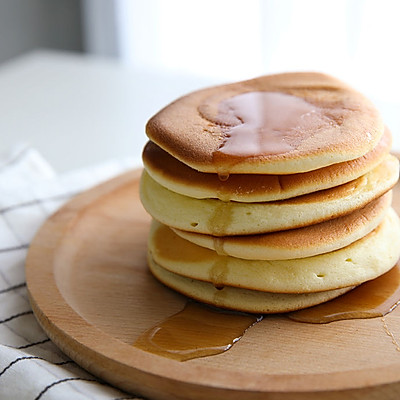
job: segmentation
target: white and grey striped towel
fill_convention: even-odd
[[[25,258],[29,244],[38,229],[48,216],[74,195],[135,165],[139,165],[138,160],[122,160],[110,161],[102,165],[58,176],[52,168],[35,149],[28,146],[19,146],[10,154],[0,157],[0,400],[29,400],[72,399],[76,400],[101,399],[138,399],[138,397],[124,393],[98,380],[82,369],[64,354],[51,342],[35,320],[27,296],[24,268]]]

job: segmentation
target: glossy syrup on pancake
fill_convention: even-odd
[[[219,105],[217,121],[224,129],[225,138],[221,146],[213,155],[214,159],[222,157],[244,157],[285,153],[293,150],[323,127],[334,123],[323,115],[320,108],[296,96],[277,92],[247,92],[222,101]],[[220,171],[219,175],[222,180],[226,178],[226,173]]]

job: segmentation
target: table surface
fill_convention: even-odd
[[[79,54],[50,51],[34,51],[0,66],[0,152],[8,151],[17,143],[26,142],[37,148],[58,172],[92,165],[112,158],[135,157],[139,159],[146,137],[144,132],[146,121],[161,108],[178,97],[191,91],[210,85],[224,83],[217,79],[185,75],[164,71],[137,70],[113,60],[101,59]],[[386,122],[394,134],[394,151],[400,151],[400,117],[397,105],[373,100],[381,111]]]
[[[147,120],[162,107],[176,98],[193,90],[220,82],[198,77],[152,71],[139,71],[110,59],[101,59],[79,54],[48,51],[35,51],[0,66],[0,152],[8,151],[17,143],[28,143],[37,148],[58,172],[87,166],[117,157],[140,157],[146,138],[144,131]]]

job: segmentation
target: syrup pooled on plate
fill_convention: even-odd
[[[233,344],[240,340],[246,330],[256,323],[260,321],[263,317],[248,314],[225,311],[213,308],[189,301],[183,310],[175,314],[146,331],[135,341],[134,346],[140,349],[159,355],[181,361],[223,353],[232,347]]]
[[[325,303],[312,307],[287,314],[289,318],[295,321],[313,323],[325,323],[339,320],[382,317],[394,310],[400,302],[400,267],[398,262],[392,269],[376,279],[366,282],[344,295]]]
[[[181,361],[223,353],[231,348],[235,343],[239,341],[249,328],[263,319],[264,317],[250,314],[226,311],[189,301],[183,310],[175,314],[146,331],[135,341],[134,346],[151,353]],[[395,309],[400,302],[400,263],[397,263],[392,269],[383,275],[371,281],[364,283],[346,294],[323,304],[286,314],[292,321],[321,324],[346,319],[353,319],[383,317]],[[393,335],[385,327],[387,334]],[[264,318],[265,324],[269,319]]]

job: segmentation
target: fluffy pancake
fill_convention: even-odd
[[[285,175],[251,174],[231,174],[227,180],[221,180],[218,174],[204,173],[194,170],[178,160],[152,142],[148,142],[143,151],[143,160],[146,170],[156,182],[172,191],[191,197],[200,199],[205,198],[218,198],[223,201],[256,202],[272,201],[285,199],[329,188],[343,184],[359,177],[377,166],[390,151],[392,140],[390,131],[386,128],[384,134],[378,144],[369,152],[363,156],[353,160],[331,165],[320,169],[303,173]]]
[[[276,313],[287,312],[305,308],[325,302],[341,295],[352,289],[351,287],[316,293],[294,294],[287,294],[263,292],[231,287],[225,287],[221,289],[216,289],[215,286],[207,282],[199,281],[175,274],[161,267],[149,255],[148,260],[148,264],[151,271],[156,278],[167,286],[189,297],[218,307],[253,313]]]
[[[150,119],[146,127],[146,133],[151,140],[174,157],[196,170],[224,174],[233,173],[256,174],[290,174],[309,171],[363,156],[375,147],[384,131],[384,125],[379,113],[368,99],[341,81],[322,73],[288,73],[266,76],[241,82],[209,88],[192,93],[173,102]],[[268,125],[266,130],[264,119],[268,119]]]
[[[365,236],[379,225],[392,202],[392,190],[369,203],[364,207],[344,216],[302,228],[265,234],[240,236],[229,236],[217,237],[174,229],[172,230],[179,236],[195,244],[215,251],[220,255],[227,255],[239,258],[253,260],[281,260],[308,257],[333,251],[346,246]]]
[[[400,223],[397,215],[391,207],[381,224],[374,230],[363,238],[339,250],[311,257],[289,260],[274,260],[270,261],[246,260],[228,256],[220,256],[216,252],[196,245],[181,238],[166,226],[154,221],[150,230],[148,250],[153,260],[165,269],[186,277],[211,283],[217,287],[230,286],[253,290],[280,293],[305,293],[325,291],[356,285],[379,276],[389,270],[398,261],[400,254]]]
[[[399,162],[393,155],[389,155],[375,169],[357,179],[337,187],[285,200],[273,202],[254,203],[225,202],[214,199],[195,199],[171,191],[156,183],[145,170],[142,175],[140,192],[142,204],[152,217],[169,226],[186,231],[202,233],[217,236],[256,234],[296,228],[313,224],[344,215],[364,206],[371,201],[382,195],[393,187],[397,181],[399,170]]]

